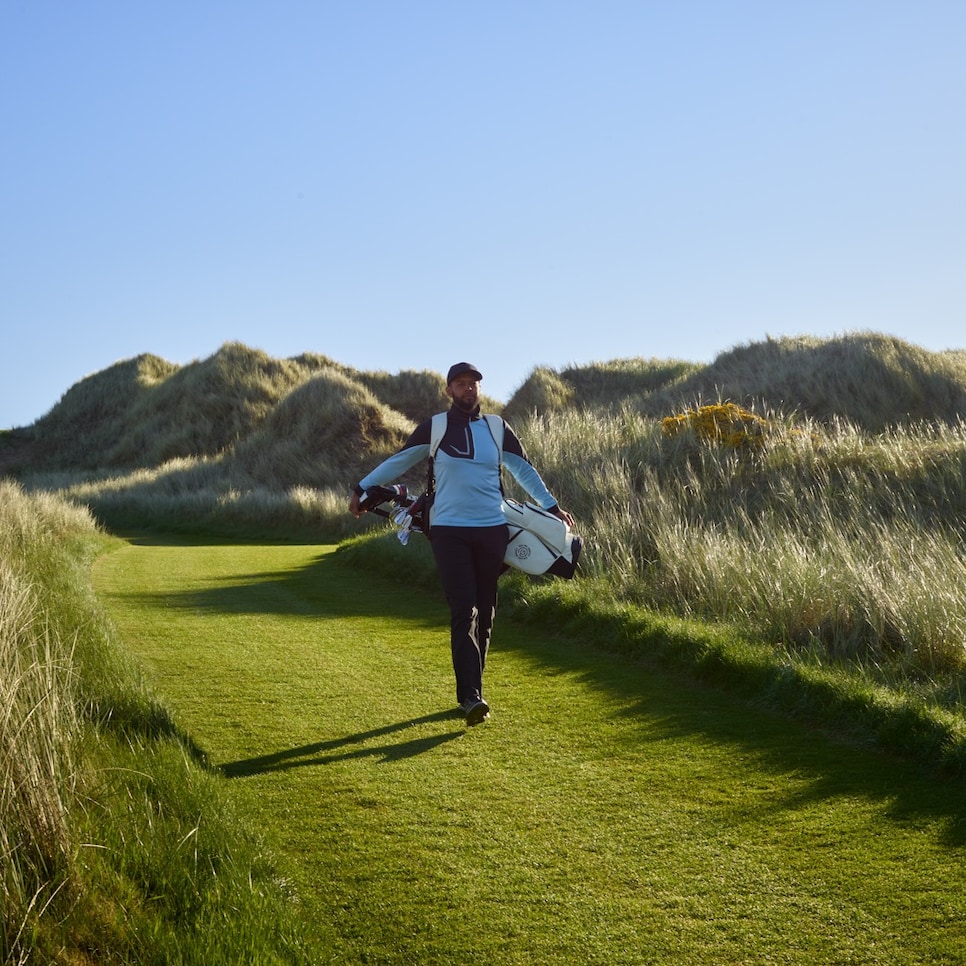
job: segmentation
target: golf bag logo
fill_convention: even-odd
[[[516,558],[521,561],[525,560],[531,555],[531,548],[525,544],[520,544],[515,546],[513,552]]]

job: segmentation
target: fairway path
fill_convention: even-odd
[[[351,569],[328,547],[135,540],[97,560],[94,583],[123,640],[181,726],[221,769],[241,808],[279,850],[322,940],[317,961],[339,963],[820,963],[966,963],[966,812],[962,790],[709,690],[657,674],[625,659],[497,619],[486,680],[492,720],[469,731],[455,712],[446,613],[439,598]]]

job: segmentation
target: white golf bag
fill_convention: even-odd
[[[553,514],[529,502],[522,504],[506,498],[503,502],[503,510],[509,529],[509,538],[504,564],[532,575],[551,574],[567,579],[573,578],[582,546],[582,539],[571,532],[565,522]]]

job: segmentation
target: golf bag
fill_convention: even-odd
[[[533,575],[550,574],[567,579],[573,579],[582,547],[582,539],[571,532],[565,522],[553,514],[529,502],[521,504],[505,498],[502,507],[509,528],[509,537],[504,564]]]
[[[502,507],[508,526],[509,536],[504,565],[532,575],[549,574],[567,579],[574,577],[582,547],[582,539],[571,531],[563,520],[533,504],[504,499]],[[360,499],[359,508],[388,518],[398,529],[397,537],[404,546],[413,532],[424,532],[423,497],[411,498],[406,485],[369,487]]]

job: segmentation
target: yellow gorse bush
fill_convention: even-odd
[[[699,438],[720,443],[736,449],[756,448],[763,445],[765,434],[770,427],[769,422],[733,403],[719,403],[688,410],[662,419],[662,431],[665,436],[675,436],[686,430],[694,432]]]

